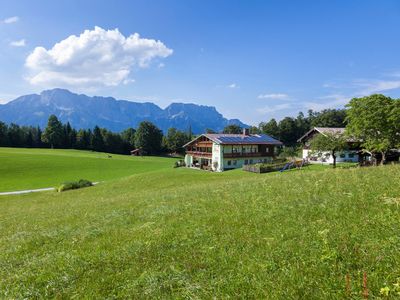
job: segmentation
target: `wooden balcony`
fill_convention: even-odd
[[[211,152],[207,152],[193,151],[186,151],[186,154],[194,156],[199,157],[211,158],[212,157],[212,153]]]
[[[237,153],[224,153],[224,158],[235,158],[256,157],[273,156],[269,153],[263,152],[251,152],[253,153],[247,152],[243,153],[239,152]]]

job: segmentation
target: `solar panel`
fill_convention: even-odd
[[[279,144],[281,143],[277,140],[267,135],[263,134],[259,135],[251,135],[247,136],[241,135],[216,135],[215,138],[219,140],[222,144],[227,144],[236,143],[240,144],[253,143],[266,143]]]

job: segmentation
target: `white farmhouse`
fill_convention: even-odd
[[[303,144],[303,149],[302,153],[303,159],[308,159],[309,162],[332,164],[333,162],[333,158],[331,155],[330,151],[315,151],[310,149],[310,142],[313,137],[318,134],[334,133],[335,134],[344,134],[345,128],[318,127],[314,127],[301,137],[298,142]],[[348,140],[348,150],[338,151],[336,161],[337,163],[348,162],[359,162],[361,153],[359,146],[359,143],[352,140]]]
[[[249,134],[248,130],[244,129],[243,134],[202,134],[193,140],[183,146],[186,152],[185,159],[185,163],[187,167],[203,169],[219,172],[230,169],[240,168],[244,165],[249,164],[253,164],[261,162],[271,162],[276,152],[276,147],[281,146],[283,143],[265,134]]]

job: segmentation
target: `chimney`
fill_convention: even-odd
[[[247,128],[243,128],[243,135],[248,136],[249,134],[249,129]]]

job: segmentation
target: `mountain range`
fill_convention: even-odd
[[[96,125],[118,132],[130,127],[136,128],[141,121],[149,121],[153,123],[165,132],[171,127],[183,130],[191,129],[194,134],[202,133],[208,128],[218,132],[228,125],[235,124],[244,127],[248,126],[237,119],[228,119],[218,112],[215,107],[185,103],[173,103],[163,109],[151,102],[142,103],[124,100],[117,100],[111,97],[88,96],[83,94],[76,94],[64,89],[52,89],[36,94],[25,95],[0,106],[0,121],[7,123],[15,123],[19,125],[28,125],[45,127],[49,116],[54,113],[63,123],[69,122],[75,129],[92,128]]]

